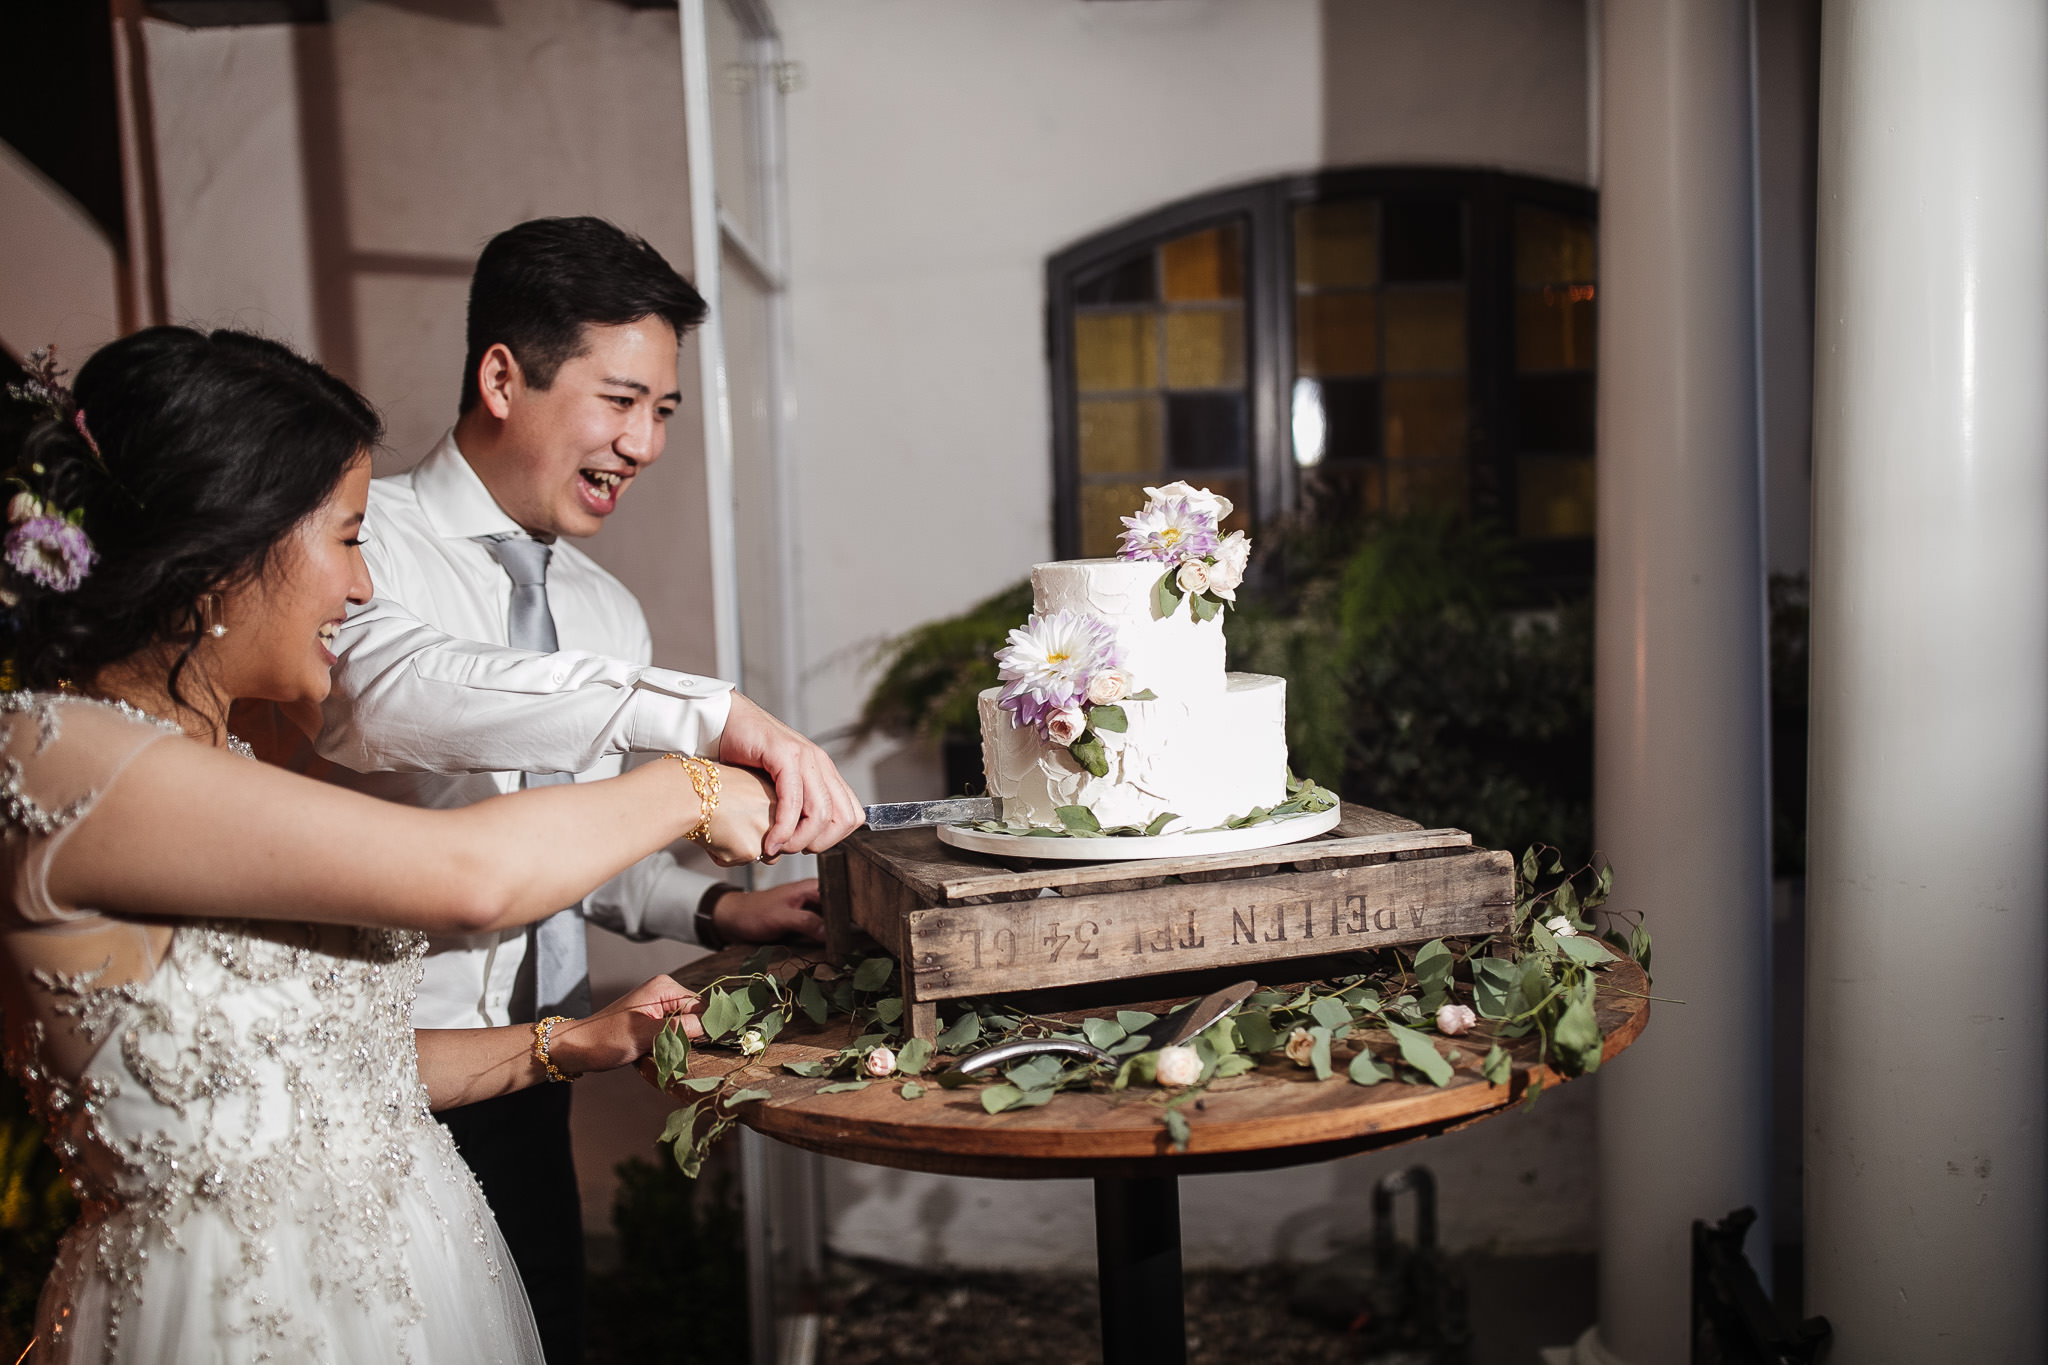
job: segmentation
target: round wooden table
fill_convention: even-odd
[[[1566,1078],[1535,1062],[1533,1038],[1504,1043],[1515,1062],[1508,1084],[1490,1085],[1477,1070],[1492,1041],[1482,1030],[1462,1040],[1436,1039],[1441,1052],[1459,1051],[1452,1082],[1443,1087],[1387,1081],[1364,1088],[1343,1075],[1362,1038],[1383,1058],[1398,1055],[1389,1036],[1369,1029],[1337,1045],[1328,1082],[1275,1055],[1245,1075],[1213,1083],[1203,1096],[1180,1107],[1191,1128],[1186,1152],[1173,1152],[1162,1120],[1167,1092],[1148,1085],[1112,1091],[1062,1092],[1045,1106],[990,1116],[981,1105],[978,1086],[943,1090],[931,1075],[878,1081],[863,1090],[820,1094],[827,1081],[791,1075],[782,1064],[826,1059],[852,1040],[852,1022],[841,1016],[818,1028],[800,1017],[760,1057],[745,1060],[726,1050],[694,1050],[692,1075],[727,1075],[770,1096],[737,1108],[738,1122],[796,1147],[848,1160],[941,1174],[1017,1179],[1091,1179],[1095,1183],[1104,1351],[1106,1365],[1181,1365],[1185,1360],[1177,1177],[1186,1174],[1263,1169],[1318,1162],[1432,1137],[1504,1113],[1537,1086],[1561,1085]],[[1647,979],[1635,964],[1624,962],[1604,972],[1596,1006],[1608,1059],[1630,1046],[1648,1021]],[[674,974],[683,984],[700,986],[737,968],[743,954],[735,949],[703,958]],[[1159,1014],[1217,984],[1188,980],[1188,993],[1162,1000],[1061,1013],[1069,1021],[1137,1007]],[[899,1091],[908,1078],[926,1085],[923,1097],[905,1101]]]

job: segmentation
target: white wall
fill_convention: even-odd
[[[119,333],[118,254],[101,229],[80,206],[7,145],[0,143],[0,259],[7,263],[0,271],[0,343],[18,360],[33,350],[55,343],[61,365],[72,373],[87,354]]]

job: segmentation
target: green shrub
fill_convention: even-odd
[[[10,1075],[0,1072],[0,1359],[13,1360],[25,1350],[33,1333],[36,1302],[53,1263],[59,1239],[77,1217],[76,1201],[54,1155],[42,1139],[42,1127],[30,1113],[26,1097]]]

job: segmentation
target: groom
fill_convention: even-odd
[[[770,854],[826,849],[860,823],[859,804],[824,752],[719,681],[649,667],[651,639],[639,604],[622,584],[567,541],[596,534],[641,474],[660,458],[679,395],[676,382],[679,339],[705,317],[704,301],[649,244],[595,218],[527,221],[498,235],[483,250],[472,279],[459,421],[413,472],[373,482],[364,549],[379,597],[344,626],[318,752],[352,771],[337,776],[358,789],[425,807],[460,806],[506,790],[617,773],[626,752],[687,752],[765,769],[776,783],[776,819],[765,846]],[[637,865],[581,903],[526,931],[431,941],[413,1022],[423,1028],[516,1024],[591,1011],[583,935],[586,920],[636,939],[762,942],[819,932],[815,881],[746,893],[660,854]],[[440,1114],[483,1187],[524,1279],[550,1365],[581,1360],[584,1271],[580,1206],[569,1138],[569,1085],[544,1085]]]

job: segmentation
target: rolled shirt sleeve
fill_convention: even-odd
[[[323,706],[323,730],[316,747],[321,756],[358,772],[476,773],[502,771],[585,773],[602,759],[637,752],[679,752],[715,758],[731,704],[731,683],[573,649],[544,654],[457,638],[420,621],[395,602],[378,599],[352,611],[340,633],[333,688]]]

